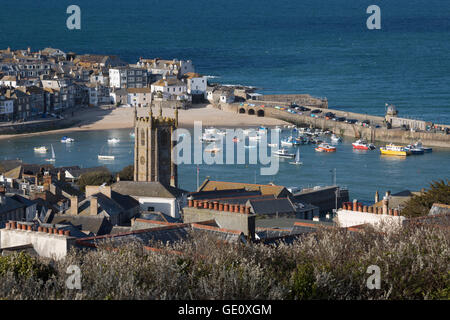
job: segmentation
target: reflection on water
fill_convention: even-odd
[[[280,158],[278,174],[270,176],[260,176],[260,164],[248,164],[248,153],[253,149],[245,149],[247,164],[227,165],[199,165],[200,184],[208,175],[211,179],[265,184],[270,182],[286,186],[309,187],[317,185],[330,185],[333,180],[332,170],[336,168],[337,184],[349,187],[351,198],[371,201],[377,189],[380,193],[390,189],[393,193],[406,189],[419,190],[433,180],[450,178],[450,151],[438,150],[422,155],[412,155],[405,157],[380,155],[379,149],[366,151],[352,149],[351,140],[336,144],[337,151],[332,153],[314,152],[315,145],[300,145],[300,156],[303,166],[296,166],[288,163],[292,160]],[[84,132],[74,132],[68,135],[76,140],[72,143],[60,143],[62,134],[41,135],[0,141],[0,160],[20,158],[27,163],[46,163],[45,159],[51,156],[51,143],[54,148],[56,157],[55,166],[67,166],[78,165],[82,167],[107,166],[111,171],[116,172],[133,163],[134,138],[130,136],[130,129]],[[183,164],[178,166],[180,188],[192,191],[196,189],[197,173],[197,164]],[[33,148],[37,146],[45,146],[50,150],[44,154],[35,153]],[[115,160],[98,160],[98,154],[115,156]],[[120,139],[119,143],[109,145],[107,140],[114,137]],[[218,154],[226,160],[226,148],[221,145],[223,151]],[[279,138],[285,138],[290,132],[282,132]],[[288,149],[290,153],[296,153],[296,147]]]

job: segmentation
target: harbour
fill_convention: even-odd
[[[335,144],[336,152],[315,152],[316,144],[310,144],[284,148],[294,155],[299,147],[302,165],[291,165],[293,158],[279,158],[279,172],[273,176],[259,175],[260,165],[245,164],[239,165],[215,164],[211,165],[203,164],[199,165],[200,182],[207,178],[218,180],[264,184],[272,183],[288,187],[309,188],[336,184],[349,189],[350,197],[368,202],[373,201],[375,191],[390,190],[395,193],[406,189],[416,191],[428,187],[428,183],[449,176],[448,161],[450,157],[450,150],[443,148],[433,148],[433,152],[405,157],[397,157],[381,155],[379,149],[386,144],[376,144],[376,150],[357,150],[352,147],[353,139],[344,138],[342,142]],[[27,163],[45,163],[45,159],[50,157],[51,144],[55,149],[56,160],[52,164],[58,167],[76,164],[83,168],[105,166],[112,172],[118,172],[124,167],[133,163],[133,153],[134,139],[130,134],[130,129],[120,129],[116,130],[90,131],[73,132],[69,136],[76,141],[69,143],[61,143],[62,134],[55,134],[0,140],[0,150],[8,150],[7,154],[1,154],[1,160],[18,158]],[[194,191],[197,187],[197,164],[183,164],[178,166],[180,187],[186,190]],[[284,127],[279,139],[285,139],[292,134],[292,130]],[[33,147],[45,146],[50,150],[46,153],[35,153]],[[99,159],[98,154],[114,156],[114,159]],[[112,138],[120,139],[118,143],[111,144],[107,141]],[[221,148],[220,156],[226,156],[226,148]],[[323,138],[330,143],[330,137]],[[204,144],[205,150],[209,144]],[[336,168],[336,176],[333,175]]]

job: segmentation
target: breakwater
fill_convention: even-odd
[[[327,112],[334,112],[338,116],[343,116],[358,120],[370,120],[371,126],[364,127],[358,124],[352,124],[344,122],[335,121],[331,119],[312,117],[309,113],[301,114],[293,114],[286,111],[274,108],[273,105],[264,104],[260,101],[248,101],[255,105],[249,106],[242,106],[236,103],[220,108],[233,112],[251,114],[279,119],[292,123],[298,126],[317,128],[324,130],[330,130],[341,136],[356,139],[363,138],[372,143],[378,142],[408,144],[421,140],[424,145],[429,147],[450,148],[450,135],[443,132],[417,131],[404,130],[397,128],[388,129],[386,126],[382,126],[385,118],[381,117],[329,109],[321,109],[322,113]],[[381,125],[377,129],[376,125]],[[283,103],[278,104],[283,106]]]

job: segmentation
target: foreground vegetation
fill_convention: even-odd
[[[321,230],[317,233],[308,235],[290,245],[281,243],[277,246],[230,244],[218,241],[204,234],[192,234],[189,241],[169,246],[155,243],[151,245],[161,248],[162,252],[148,252],[138,243],[122,244],[113,248],[112,243],[103,243],[97,251],[73,251],[63,260],[58,262],[33,258],[23,253],[0,257],[0,299],[450,299],[449,228],[410,226],[392,234],[383,234],[369,229],[356,233],[343,230]],[[81,290],[67,289],[66,281],[69,276],[66,272],[69,265],[78,265],[82,271]],[[381,271],[381,289],[368,290],[366,283],[371,274],[366,272],[369,265],[377,265]]]

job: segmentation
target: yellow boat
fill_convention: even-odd
[[[406,150],[403,146],[399,146],[391,144],[389,144],[384,147],[381,147],[380,150],[381,154],[384,155],[404,156],[406,156],[410,154],[410,152],[406,151]]]

